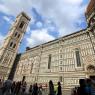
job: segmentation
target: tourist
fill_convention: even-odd
[[[90,79],[86,79],[86,85],[85,89],[86,95],[91,95],[91,80]]]
[[[54,95],[54,86],[52,81],[50,79],[49,84],[49,95]]]
[[[38,95],[42,95],[42,85],[40,85],[38,89]]]
[[[95,95],[95,79],[91,79],[91,95]]]
[[[0,78],[0,90],[2,87],[2,80]]]
[[[33,88],[31,84],[29,88],[29,93],[32,94],[32,90]]]
[[[36,82],[33,86],[33,90],[32,95],[38,95],[38,86]]]
[[[25,82],[27,81],[23,82],[22,87],[22,93],[25,93],[26,91],[27,83]]]
[[[8,79],[9,80],[6,80],[3,84],[2,93],[5,94],[10,94],[11,92],[12,81]]]
[[[21,86],[21,82],[19,80],[16,84],[14,93],[17,94],[20,92]]]
[[[14,93],[16,84],[15,81],[12,83],[11,89],[11,93]]]
[[[61,84],[62,83],[58,82],[57,94],[58,95],[62,95]]]
[[[80,79],[79,81],[80,87],[78,87],[77,94],[80,95],[86,95],[86,84],[85,79]]]
[[[2,88],[3,84],[1,78],[0,80],[0,95],[2,92]]]

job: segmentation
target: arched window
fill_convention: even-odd
[[[22,21],[19,26],[19,28],[21,28],[22,29],[25,23],[26,22]]]
[[[20,34],[18,34],[18,39],[20,36]]]
[[[10,44],[10,47],[12,47],[13,43],[12,41]]]
[[[18,33],[16,31],[15,36],[16,37]]]
[[[49,54],[48,59],[48,69],[50,69],[51,65],[51,54]]]
[[[80,52],[78,48],[76,48],[75,51],[76,59],[77,67],[81,67],[81,61],[80,56]]]
[[[16,46],[16,44],[14,44],[13,47],[14,49]]]

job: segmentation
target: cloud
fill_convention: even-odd
[[[64,2],[76,5],[76,4],[80,4],[84,1],[82,0],[67,0]]]
[[[3,16],[3,19],[9,23],[10,24],[14,23],[13,22],[9,17],[5,16]]]
[[[63,35],[62,36],[76,31],[77,29],[76,30],[77,26],[76,28],[75,23],[78,23],[80,20],[81,24],[83,19],[80,18],[83,16],[83,15],[85,11],[86,5],[82,5],[83,1],[84,0],[39,0],[42,1],[38,3],[40,3],[39,6],[36,6],[37,0],[35,0],[35,6],[37,10],[38,8],[39,13],[40,11],[42,15],[48,18],[51,18],[56,24],[58,28],[59,26],[59,36]],[[60,30],[64,30],[65,31],[60,31]],[[78,29],[82,29],[80,28],[82,27],[78,28]]]
[[[11,0],[1,0],[2,2],[3,10],[0,10],[1,11],[7,14],[16,16],[18,14],[20,13],[18,12],[25,11],[32,16],[31,11],[34,6],[43,16],[44,16],[48,18],[52,18],[55,22],[56,23],[58,23],[56,24],[60,26],[58,27],[62,27],[62,25],[67,26],[68,23],[72,24],[78,20],[80,19],[82,13],[83,14],[85,10],[86,5],[82,6],[81,5],[83,1],[84,0],[39,0],[39,2],[38,4],[38,0],[27,0],[27,5],[25,1],[24,3],[23,0],[15,0],[17,1]]]
[[[33,47],[34,46],[35,46],[39,44],[43,44],[42,43],[50,41],[55,39],[56,38],[52,36],[48,34],[48,33],[47,29],[38,29],[40,30],[36,30],[32,31],[30,37],[27,37],[26,41],[27,39],[27,46]]]
[[[38,28],[42,28],[43,25],[42,22],[38,21],[36,24]]]
[[[47,41],[47,40],[44,39],[44,41],[41,40],[42,37],[43,39],[43,34],[49,39],[54,39],[54,38],[49,32],[45,32],[49,30],[48,29],[52,31],[58,32],[59,36],[58,34],[59,37],[65,35],[72,33],[81,29],[81,24],[84,23],[85,23],[85,19],[82,19],[84,15],[85,10],[87,6],[87,2],[86,4],[82,3],[85,1],[83,0],[38,0],[40,1],[36,0],[27,0],[27,4],[26,1],[22,0],[0,0],[1,4],[0,2],[0,12],[2,12],[8,15],[16,16],[18,14],[22,11],[24,11],[32,18],[31,20],[31,24],[35,22],[36,20],[36,26],[40,28],[43,28],[43,23],[38,21],[37,23],[37,20],[39,20],[34,17],[33,19],[34,14],[37,14],[38,16],[37,12],[39,12],[41,16],[36,17],[41,19],[40,17],[42,16],[44,18],[44,22],[46,21],[47,23],[51,23],[52,20],[54,22],[56,26],[53,27],[52,25],[50,26],[48,26],[49,24],[47,26],[47,29],[46,28],[41,30],[39,29],[33,30],[31,29],[31,25],[29,26],[27,30],[29,35],[29,32],[31,36],[26,39],[28,39],[27,42],[28,40],[28,45],[34,45],[34,43],[37,44]],[[34,8],[38,11],[33,14],[32,10]],[[40,33],[41,33],[40,35],[42,36],[40,39],[39,37],[37,34],[38,34]],[[55,35],[53,32],[54,36],[55,36],[56,32]],[[75,25],[78,24],[78,26]],[[86,27],[85,25],[84,29]],[[32,35],[31,33],[32,30]],[[32,28],[34,28],[33,26]],[[38,31],[40,32],[38,33]],[[50,20],[47,20],[48,19]]]
[[[12,15],[15,16],[21,12],[22,11],[24,11],[28,13],[29,15],[31,12],[31,8],[32,10],[31,5],[32,4],[31,0],[27,0],[27,1],[27,5],[26,2],[22,1],[24,0],[15,0],[17,1],[9,0],[0,0],[1,4],[0,5],[0,9],[1,7],[0,11],[8,15]]]
[[[6,4],[0,4],[0,12],[2,12],[8,14],[9,10],[6,5],[5,7],[5,5]]]

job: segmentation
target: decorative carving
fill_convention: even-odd
[[[91,26],[95,23],[95,15],[93,15],[90,20],[89,23],[90,27]]]
[[[87,71],[90,73],[94,73],[95,71],[95,66],[91,65],[87,66]]]

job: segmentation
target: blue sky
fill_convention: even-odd
[[[29,47],[33,47],[42,43],[44,43],[55,39],[71,33],[76,32],[82,29],[86,28],[87,24],[86,23],[85,15],[84,14],[86,10],[86,8],[89,2],[89,0],[27,0],[27,2],[26,4],[26,0],[0,0],[0,44],[2,45],[3,42],[8,32],[10,27],[15,19],[15,18],[21,11],[25,11],[31,18],[31,22],[30,22],[25,35],[23,39],[22,43],[20,47],[19,52],[24,52],[26,47],[29,46]]]

